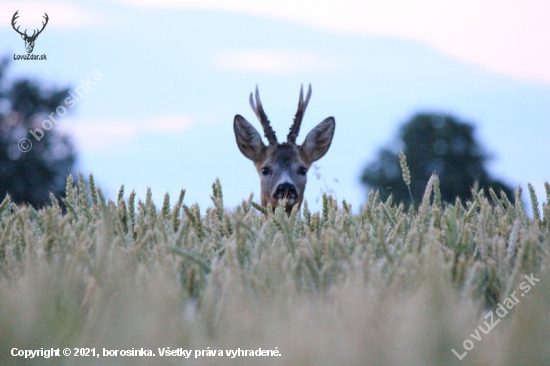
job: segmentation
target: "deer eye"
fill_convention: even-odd
[[[304,175],[304,177],[307,173],[307,169],[304,167],[300,167],[298,170],[298,174],[300,175]]]
[[[261,170],[262,175],[266,176],[270,174],[271,174],[271,169],[267,167],[263,167]]]

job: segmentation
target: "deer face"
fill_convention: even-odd
[[[257,88],[255,104],[251,93],[250,101],[252,108],[257,115],[264,129],[265,135],[269,142],[269,146],[264,144],[258,131],[240,115],[235,116],[234,129],[238,146],[243,155],[252,161],[260,177],[261,185],[261,202],[263,207],[277,207],[282,200],[286,200],[286,210],[289,215],[295,205],[299,208],[303,200],[307,177],[307,172],[312,164],[323,156],[328,151],[333,137],[335,126],[334,118],[330,117],[326,119],[309,132],[304,142],[300,145],[296,145],[296,138],[298,134],[301,122],[311,94],[311,86],[305,101],[301,89],[298,111],[285,143],[278,143],[275,135],[263,110]]]
[[[26,30],[24,35],[23,33],[21,36],[22,38],[25,42],[25,46],[26,50],[28,53],[32,53],[33,49],[35,44],[36,36],[30,37],[26,35]]]

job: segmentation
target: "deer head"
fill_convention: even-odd
[[[19,30],[19,25],[16,29],[15,24],[16,20],[19,16],[18,15],[18,11],[16,11],[12,18],[12,22],[11,23],[14,30],[21,35],[22,38],[25,42],[25,46],[28,53],[32,53],[36,39],[38,36],[44,29],[47,24],[49,19],[47,14],[45,12],[45,16],[42,18],[45,18],[45,22],[42,22],[43,26],[41,30],[40,31],[36,30],[34,30],[32,35],[30,36],[27,35],[27,30],[23,33],[22,34]]]
[[[256,86],[255,97],[250,93],[250,104],[261,124],[269,144],[265,145],[256,129],[240,115],[236,115],[234,121],[234,130],[238,147],[245,157],[252,161],[260,177],[261,185],[261,203],[263,207],[277,207],[281,200],[286,200],[286,211],[288,215],[296,205],[299,209],[303,200],[307,177],[307,173],[312,163],[323,157],[330,147],[335,128],[335,121],[333,117],[327,118],[310,131],[301,145],[297,145],[296,141],[302,120],[311,95],[311,84],[304,101],[303,94],[303,87],[301,88],[297,112],[287,137],[287,141],[283,143],[278,143],[275,133],[263,109],[257,87]]]

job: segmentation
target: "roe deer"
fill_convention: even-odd
[[[253,162],[260,177],[261,183],[261,205],[266,208],[270,206],[275,209],[281,200],[286,200],[286,213],[290,214],[295,205],[299,209],[303,200],[307,177],[307,172],[311,165],[325,155],[329,148],[333,138],[335,127],[335,121],[333,117],[328,117],[310,131],[301,145],[297,145],[296,141],[302,120],[311,95],[311,84],[309,86],[305,101],[303,97],[303,85],[300,91],[298,107],[294,120],[287,137],[287,142],[279,143],[267,117],[263,109],[257,86],[255,93],[255,101],[252,92],[250,96],[250,104],[262,126],[269,145],[264,144],[258,131],[240,115],[236,115],[234,121],[234,128],[237,144],[242,154]]]

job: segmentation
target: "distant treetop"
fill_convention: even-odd
[[[8,61],[4,60],[0,62],[0,201],[9,193],[13,201],[40,207],[49,201],[50,191],[59,197],[64,191],[67,175],[72,172],[76,157],[76,152],[68,136],[62,134],[53,122],[44,125],[51,129],[43,129],[44,120],[62,104],[63,99],[67,97],[68,89],[57,89],[40,85],[35,81],[27,79],[20,79],[8,84],[6,76]],[[36,128],[42,129],[43,136],[38,135],[39,140],[31,134]]]
[[[393,193],[394,200],[410,203],[409,191],[402,177],[398,154],[401,148],[406,155],[411,177],[411,193],[416,204],[420,201],[429,178],[434,172],[439,175],[442,201],[454,202],[457,196],[463,201],[471,197],[471,189],[476,183],[480,189],[492,187],[498,195],[502,191],[511,199],[513,195],[513,190],[499,180],[491,177],[486,168],[486,163],[489,158],[474,137],[474,126],[449,115],[421,113],[414,116],[405,124],[401,127],[398,138],[400,142],[389,148],[384,148],[379,151],[377,159],[367,165],[362,174],[362,183],[372,189],[379,190],[381,198],[386,199]]]

